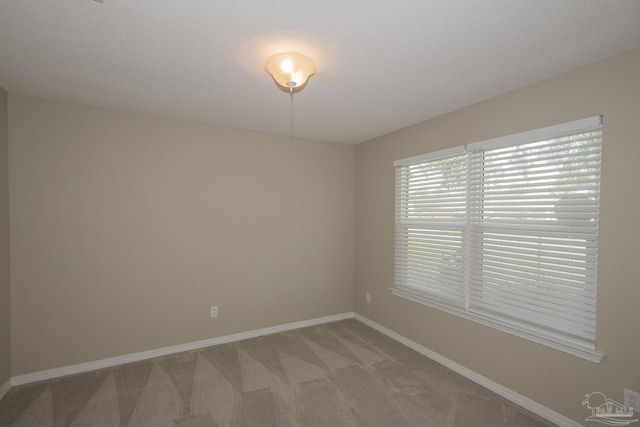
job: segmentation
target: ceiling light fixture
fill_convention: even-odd
[[[265,63],[265,69],[273,78],[277,84],[293,93],[294,89],[298,89],[304,86],[310,76],[316,72],[316,66],[313,60],[307,56],[296,52],[287,52],[273,55],[268,58]]]

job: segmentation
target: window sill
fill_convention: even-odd
[[[394,288],[390,288],[391,292],[395,295],[463,318],[529,340],[598,364],[602,359],[605,356],[593,349],[577,343],[571,342],[557,336],[503,321],[480,314],[465,310],[465,309],[431,299],[417,292],[413,292],[405,289]]]

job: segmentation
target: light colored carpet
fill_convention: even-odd
[[[470,426],[547,426],[551,424],[355,320],[351,319],[242,341],[13,388],[0,403],[0,427],[69,427],[84,426],[124,427],[323,426],[428,426],[447,427]]]

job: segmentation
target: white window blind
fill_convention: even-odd
[[[600,116],[552,127],[473,144],[451,151],[396,161],[396,209],[395,288],[403,296],[416,295],[420,301],[431,301],[480,319],[485,323],[502,326],[550,341],[595,350],[597,246],[602,132]]]
[[[419,292],[424,291],[461,305],[464,301],[463,241],[466,222],[466,153],[401,167],[396,169],[396,249],[395,253],[396,283]]]

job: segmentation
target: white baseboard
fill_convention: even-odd
[[[17,376],[10,379],[0,387],[0,400],[9,391],[10,387],[99,369],[108,368],[124,364],[177,353],[223,344],[296,329],[352,318],[357,320],[456,372],[518,405],[562,427],[578,427],[582,425],[473,371],[401,335],[357,313],[349,312],[340,314],[286,324],[234,334],[173,346],[120,356]]]
[[[11,387],[12,384],[11,379],[9,379],[1,386],[0,387],[0,401],[6,395]]]
[[[373,328],[395,340],[454,371],[516,404],[547,420],[561,427],[581,427],[582,425],[528,398],[493,381],[447,358],[401,335],[363,316],[356,313],[353,318]]]
[[[11,378],[0,391],[9,385],[14,386],[86,372],[99,369],[108,368],[124,364],[172,354],[248,339],[270,334],[347,319],[355,317],[353,312],[339,314],[296,322],[239,333],[168,347],[146,351],[89,362],[22,375]]]

